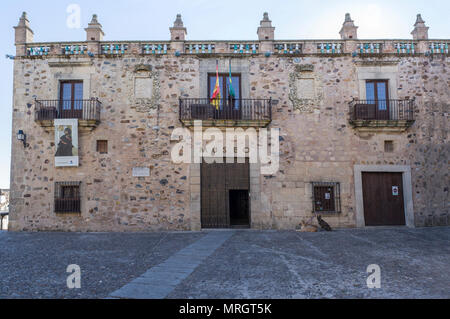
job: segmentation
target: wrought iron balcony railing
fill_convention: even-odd
[[[35,121],[50,121],[56,119],[76,119],[99,122],[100,118],[101,103],[96,97],[89,100],[35,100]]]
[[[201,98],[187,98],[185,99],[180,99],[179,111],[180,121],[188,126],[192,126],[194,121],[199,120],[203,121],[204,125],[221,126],[249,126],[266,127],[272,120],[272,99],[245,99],[221,100],[216,104],[209,99]]]
[[[414,121],[414,100],[405,99],[407,100],[353,100],[350,104],[350,122],[356,126],[390,126],[394,125],[405,126],[411,126]]]

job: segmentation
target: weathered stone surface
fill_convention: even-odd
[[[127,54],[121,57],[97,56],[93,58],[75,57],[53,58],[57,66],[51,66],[47,59],[16,58],[14,66],[14,82],[13,131],[25,130],[29,144],[26,149],[18,140],[13,143],[12,164],[10,229],[16,230],[111,231],[189,230],[199,228],[198,210],[199,188],[193,191],[191,185],[201,183],[198,174],[191,175],[188,164],[173,164],[170,156],[173,144],[170,139],[173,129],[181,127],[178,111],[179,97],[204,97],[201,74],[215,71],[215,67],[200,71],[202,56],[147,56]],[[358,77],[360,67],[350,55],[339,55],[331,58],[318,55],[308,55],[301,58],[300,64],[309,66],[301,69],[292,57],[237,56],[240,65],[249,66],[242,78],[248,80],[245,98],[270,98],[274,99],[272,128],[281,128],[280,148],[280,171],[276,176],[261,178],[257,211],[252,212],[252,228],[294,229],[302,218],[310,218],[312,208],[311,181],[332,181],[341,183],[342,214],[326,217],[332,227],[355,227],[355,195],[353,165],[411,165],[415,222],[417,226],[449,225],[448,188],[449,145],[448,140],[449,89],[448,56],[433,60],[424,56],[371,58],[371,65],[396,65],[396,97],[416,99],[415,124],[405,132],[380,131],[361,135],[349,125],[349,102],[354,98],[363,98]],[[85,98],[98,97],[102,103],[101,122],[93,132],[80,132],[80,168],[54,168],[54,135],[35,123],[33,110],[28,107],[36,99],[58,99],[58,81],[67,78],[86,79]],[[81,181],[81,215],[58,215],[53,212],[55,181]],[[151,72],[151,79],[157,79],[160,96],[155,100],[155,81],[150,101],[143,109],[135,106],[136,72]],[[293,88],[297,91],[311,86],[292,84],[292,74],[308,73],[305,78],[314,79],[314,99],[310,89],[306,95],[305,108],[294,107],[291,97]],[[107,155],[97,153],[95,147],[97,140],[108,140],[110,149]],[[148,167],[152,171],[149,177],[133,177],[134,167]],[[394,152],[384,153],[385,140],[394,141]],[[152,67],[141,71],[141,65]],[[144,93],[138,90],[138,98]]]

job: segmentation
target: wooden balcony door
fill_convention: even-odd
[[[83,108],[83,81],[62,81],[60,87],[60,97],[59,110],[60,118],[67,119],[74,119],[72,118],[80,119],[82,118]]]
[[[388,80],[366,80],[366,98],[367,102],[370,106],[369,112],[369,116],[377,120],[389,120],[390,108],[389,101]]]
[[[221,93],[221,97],[222,101],[220,103],[219,110],[215,109],[212,110],[214,120],[215,119],[221,119],[238,120],[242,119],[241,94],[241,74],[231,74],[231,84],[235,93],[234,99],[229,96],[230,86],[230,74],[219,74],[219,82]],[[212,74],[208,74],[208,99],[211,99],[215,88],[216,82],[216,74],[210,73]]]

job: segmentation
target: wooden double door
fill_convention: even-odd
[[[217,228],[246,227],[250,227],[250,203],[249,199],[250,185],[249,164],[248,160],[244,163],[236,163],[231,164],[225,163],[202,163],[201,168],[201,214],[202,228]]]
[[[364,106],[364,110],[359,112],[363,117],[363,119],[372,120],[390,120],[390,106],[388,84],[388,80],[366,80],[366,93],[367,105]]]
[[[65,119],[81,119],[83,112],[83,81],[62,81],[60,87],[60,96],[59,111],[59,117]]]
[[[375,173],[362,173],[364,210],[365,220],[366,226],[403,226],[406,224],[405,213],[403,189],[403,182],[402,173],[377,172]]]

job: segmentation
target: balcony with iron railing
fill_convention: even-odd
[[[189,127],[193,126],[195,121],[202,121],[202,126],[235,127],[267,127],[272,121],[272,99],[235,99],[221,100],[216,103],[206,98],[186,98],[179,101],[179,114],[180,120],[184,125]]]
[[[56,119],[79,119],[79,126],[94,129],[100,122],[101,103],[96,97],[88,100],[35,100],[35,121],[44,127],[53,127],[53,121]]]
[[[390,99],[388,100],[354,100],[350,102],[350,123],[355,129],[362,130],[385,129],[393,131],[404,131],[414,124],[414,111],[415,99],[406,99],[402,100],[396,99]]]

